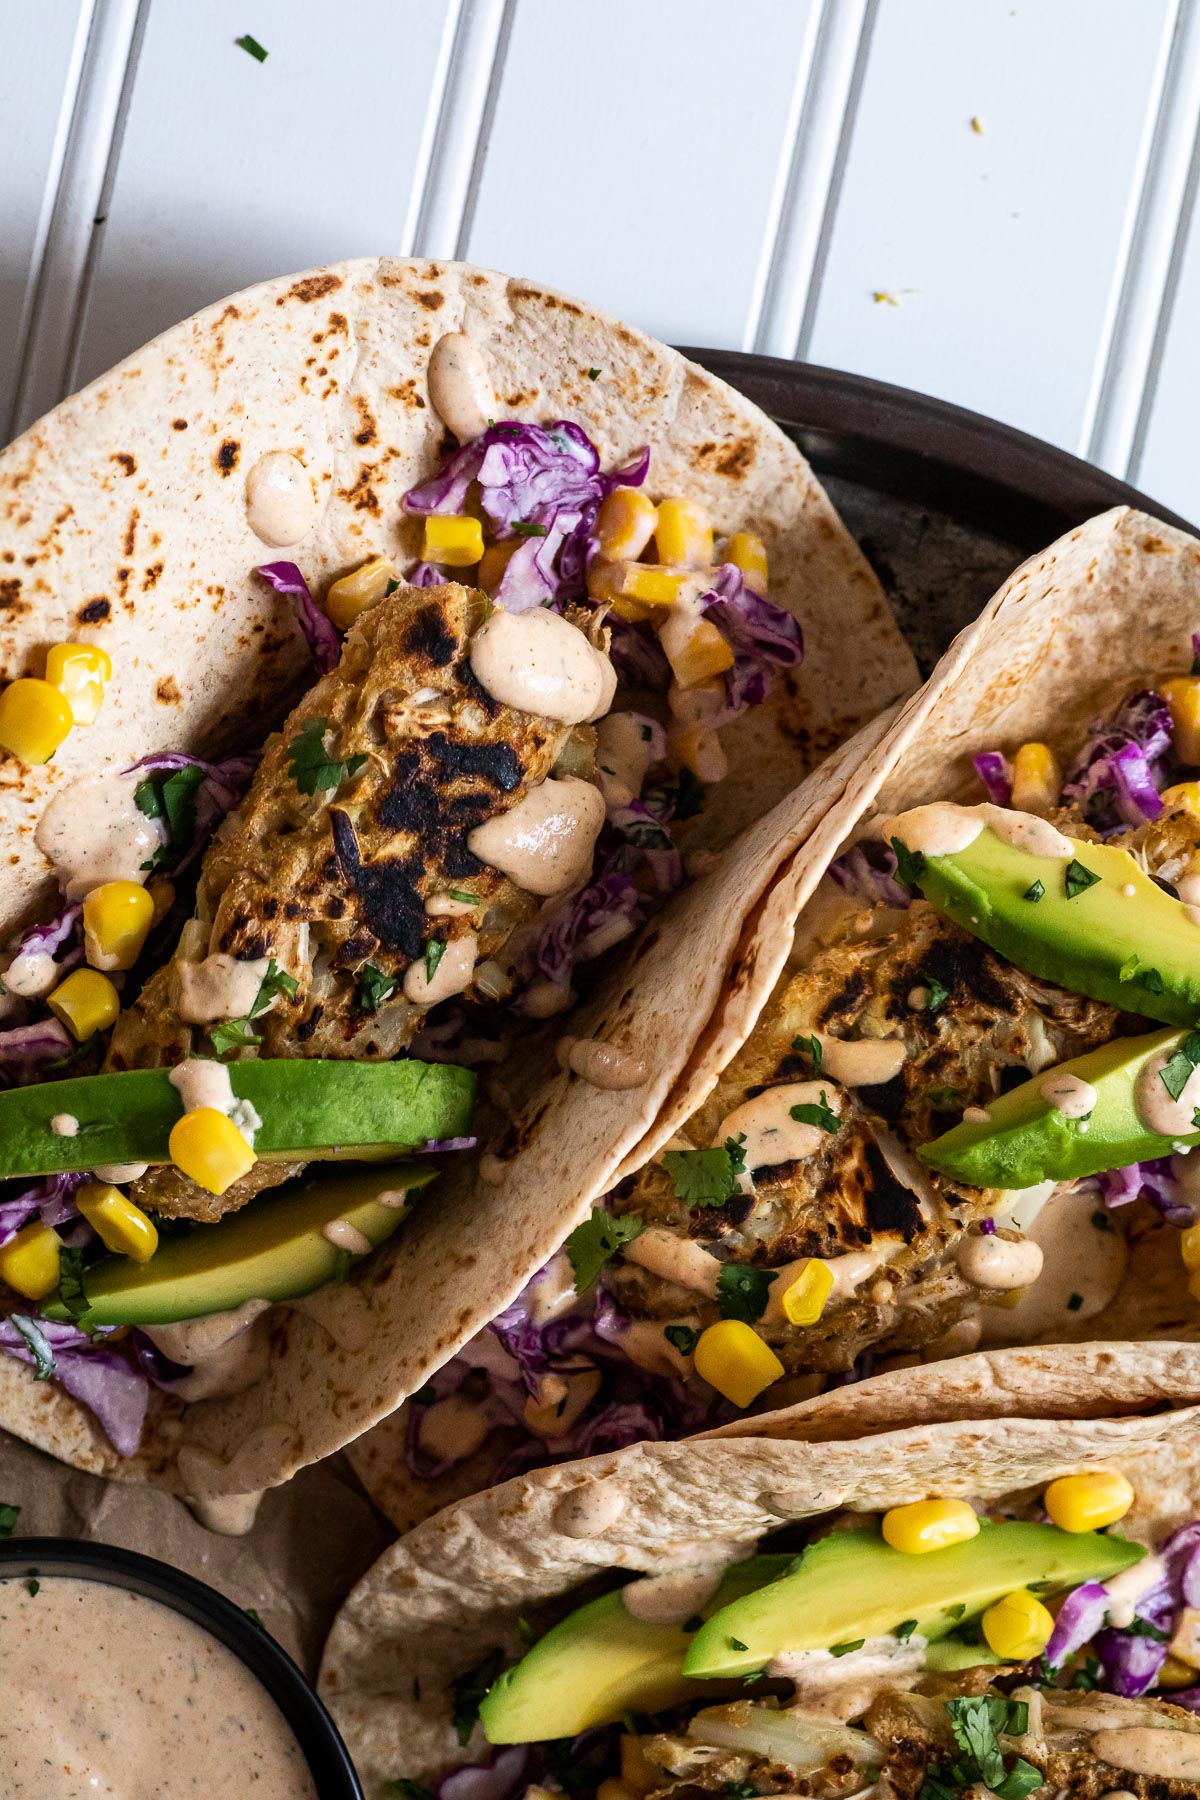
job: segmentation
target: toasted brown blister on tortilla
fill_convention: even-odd
[[[295,995],[280,990],[251,1024],[265,1056],[387,1060],[406,1047],[428,1014],[400,991],[404,972],[433,943],[477,933],[479,963],[497,955],[537,903],[466,846],[472,829],[518,804],[530,787],[545,779],[570,738],[577,772],[585,764],[593,733],[515,711],[492,698],[472,676],[468,643],[487,606],[484,596],[455,584],[432,588],[403,587],[364,614],[347,637],[339,666],[320,679],[267,745],[248,794],[222,827],[204,858],[194,914],[170,963],[153,977],[114,1029],[106,1067],[117,1070],[173,1065],[206,1045],[205,1027],[184,1022],[180,972],[213,954],[254,962],[272,959],[296,985]],[[222,1195],[212,1195],[169,1165],[149,1172],[130,1190],[137,1202],[161,1214],[213,1221],[299,1170],[302,1164],[259,1165]],[[328,761],[349,770],[335,787],[302,792],[291,760],[304,731],[323,721]],[[431,918],[425,900],[457,884],[479,897],[479,912],[456,918]],[[365,1000],[361,973],[367,964],[395,986],[376,1008]]]

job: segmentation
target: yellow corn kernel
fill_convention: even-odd
[[[726,671],[734,664],[733,649],[714,624],[705,619],[691,620],[685,614],[669,615],[670,629],[660,630],[660,639],[676,680],[681,688],[694,687]]]
[[[217,1195],[222,1194],[253,1167],[257,1159],[252,1148],[233,1121],[227,1115],[212,1107],[198,1107],[184,1114],[171,1129],[168,1146],[170,1158],[176,1167],[205,1190]]]
[[[348,630],[358,617],[385,596],[390,582],[399,582],[398,571],[387,557],[376,556],[349,574],[338,579],[328,589],[325,600],[325,611],[335,626],[342,631]]]
[[[77,1193],[76,1202],[79,1212],[93,1228],[109,1251],[128,1256],[138,1263],[148,1263],[158,1247],[158,1231],[149,1217],[114,1185],[96,1182],[82,1184]]]
[[[718,732],[699,723],[672,726],[667,735],[667,763],[672,772],[678,773],[684,768],[689,769],[702,784],[711,785],[721,782],[728,772],[728,765]]]
[[[1161,1688],[1176,1689],[1195,1685],[1200,1652],[1196,1639],[1196,1630],[1200,1620],[1200,1612],[1185,1606],[1182,1610],[1168,1654],[1157,1676],[1155,1685]]]
[[[510,560],[524,540],[514,538],[487,546],[482,556],[476,578],[477,584],[487,595],[493,596],[499,587]]]
[[[781,1299],[784,1313],[791,1324],[802,1327],[816,1323],[821,1317],[833,1288],[834,1276],[827,1264],[819,1258],[811,1258],[783,1293]]]
[[[65,695],[48,681],[24,678],[11,683],[0,695],[0,747],[28,764],[46,764],[67,736],[74,722],[70,705]]]
[[[95,969],[110,971],[131,969],[139,956],[154,920],[155,901],[142,885],[128,880],[113,880],[91,890],[84,899],[83,910],[85,952],[88,963]]]
[[[1013,760],[1012,803],[1014,809],[1045,816],[1059,805],[1063,780],[1061,768],[1053,751],[1043,743],[1031,742],[1023,745],[1017,750]]]
[[[1171,785],[1162,791],[1161,798],[1168,809],[1184,810],[1200,818],[1200,782],[1189,781]]]
[[[696,1373],[736,1406],[746,1408],[763,1391],[784,1374],[784,1367],[773,1351],[749,1325],[736,1319],[725,1319],[705,1329],[697,1342],[694,1354]]]
[[[112,664],[107,652],[98,646],[70,642],[52,646],[46,655],[46,680],[61,691],[67,701],[75,725],[85,726],[94,723],[103,700],[106,683],[112,678]]]
[[[604,500],[597,515],[596,528],[601,557],[612,561],[640,557],[654,534],[659,511],[641,489],[617,486]]]
[[[48,997],[47,1005],[79,1042],[83,1042],[96,1032],[108,1029],[115,1023],[120,1011],[120,1000],[116,988],[107,976],[91,968],[80,968],[69,974]]]
[[[713,530],[707,514],[701,506],[684,497],[669,497],[659,502],[654,536],[658,562],[694,567],[711,565],[713,559]]]
[[[589,567],[587,581],[590,597],[598,603],[607,603],[622,618],[637,621],[650,617],[652,607],[669,607],[676,601],[683,579],[682,572],[663,568],[658,565],[628,561],[608,562],[596,557]]]
[[[425,521],[423,556],[424,560],[452,567],[467,567],[479,562],[484,552],[483,526],[479,519],[467,516],[430,515]]]
[[[1190,1271],[1200,1270],[1200,1225],[1194,1225],[1184,1229],[1180,1234],[1180,1247],[1182,1259],[1186,1268]]]
[[[0,1248],[0,1279],[27,1299],[38,1302],[58,1286],[60,1277],[59,1253],[63,1243],[53,1229],[37,1221],[24,1226]]]
[[[1134,1489],[1123,1474],[1115,1470],[1094,1470],[1057,1479],[1046,1490],[1043,1503],[1052,1522],[1065,1532],[1078,1533],[1102,1529],[1122,1518],[1129,1511],[1134,1499]]]
[[[153,910],[151,929],[159,925],[168,914],[175,902],[176,892],[174,884],[163,876],[153,876],[147,881],[146,890],[151,899]]]
[[[1160,689],[1170,708],[1173,726],[1173,747],[1178,760],[1189,765],[1200,763],[1200,676],[1184,676],[1171,679],[1161,684]]]
[[[1021,1589],[1008,1594],[985,1611],[981,1620],[983,1634],[989,1647],[998,1655],[1009,1661],[1022,1662],[1040,1654],[1049,1640],[1054,1628],[1054,1620],[1047,1608],[1027,1590]]]
[[[768,586],[769,572],[767,551],[761,539],[753,533],[739,532],[731,535],[725,544],[720,561],[736,566],[742,573],[746,587],[760,596],[765,595]]]
[[[964,1500],[933,1498],[898,1506],[884,1514],[881,1529],[886,1542],[893,1548],[907,1554],[923,1554],[971,1539],[978,1534],[980,1527],[978,1516]]]

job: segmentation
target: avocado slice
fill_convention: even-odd
[[[263,1121],[253,1145],[260,1160],[392,1159],[426,1142],[461,1135],[468,1129],[475,1087],[475,1074],[454,1064],[429,1064],[414,1060],[374,1063],[320,1059],[250,1059],[227,1065],[235,1098],[251,1102]],[[168,1134],[184,1109],[166,1068],[76,1077],[0,1093],[0,1178],[84,1171],[101,1164],[169,1161]],[[73,1115],[79,1123],[75,1136],[60,1136],[51,1129],[52,1116]]]
[[[1150,1058],[1163,1052],[1170,1058],[1190,1035],[1184,1031],[1165,1031],[1116,1040],[1045,1071],[987,1104],[987,1120],[965,1121],[916,1151],[921,1160],[952,1178],[980,1188],[1025,1188],[1046,1180],[1069,1181],[1173,1153],[1175,1146],[1200,1144],[1200,1131],[1169,1138],[1148,1130],[1137,1113],[1135,1098],[1139,1073]],[[1044,1079],[1072,1074],[1096,1087],[1097,1101],[1087,1120],[1068,1118],[1040,1093]]]
[[[1200,1019],[1200,926],[1192,921],[1183,904],[1150,879],[1126,850],[1109,845],[1072,840],[1074,861],[1098,880],[1081,888],[1076,874],[1068,880],[1069,861],[1009,845],[986,826],[966,849],[950,855],[924,855],[913,878],[932,905],[1021,969],[1067,989],[1167,1023],[1188,1024]]]
[[[213,1225],[197,1226],[187,1236],[165,1240],[146,1265],[116,1254],[86,1269],[83,1281],[88,1302],[87,1324],[97,1326],[164,1324],[234,1309],[253,1299],[276,1301],[298,1298],[328,1283],[338,1272],[339,1250],[322,1232],[332,1221],[344,1221],[376,1247],[390,1237],[407,1214],[407,1204],[384,1204],[379,1196],[415,1192],[434,1178],[437,1168],[399,1165],[333,1173],[322,1171],[299,1184],[259,1197],[253,1204]],[[51,1302],[42,1309],[46,1317],[66,1321],[73,1316],[61,1302]]]
[[[738,1600],[710,1618],[692,1640],[684,1662],[684,1675],[709,1679],[743,1676],[762,1669],[783,1652],[830,1648],[889,1633],[914,1620],[909,1632],[935,1642],[1006,1594],[1035,1583],[1052,1592],[1113,1575],[1146,1555],[1142,1545],[1095,1533],[1070,1534],[1049,1525],[1016,1521],[982,1522],[977,1537],[942,1550],[913,1555],[896,1551],[877,1532],[837,1532],[808,1546],[789,1575]]]
[[[580,1607],[558,1623],[516,1665],[499,1676],[480,1705],[480,1719],[489,1742],[496,1745],[534,1742],[572,1736],[598,1725],[615,1722],[628,1710],[652,1713],[702,1695],[713,1698],[711,1689],[680,1675],[691,1637],[682,1624],[655,1623],[635,1617],[626,1607],[620,1589]],[[706,1619],[755,1588],[778,1580],[796,1559],[786,1554],[765,1554],[733,1566],[697,1617]]]

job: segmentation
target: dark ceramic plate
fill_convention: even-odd
[[[929,669],[957,631],[971,620],[1017,564],[1090,516],[1118,505],[1130,505],[1187,530],[1193,526],[1113,476],[1026,434],[950,404],[853,374],[763,356],[690,348],[684,353],[727,381],[776,419],[802,449],[875,568],[924,671]]]

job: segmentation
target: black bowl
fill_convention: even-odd
[[[234,1654],[246,1666],[277,1705],[305,1755],[320,1800],[365,1800],[349,1755],[334,1722],[297,1666],[265,1629],[217,1591],[160,1561],[102,1543],[32,1537],[0,1543],[0,1579],[65,1576],[93,1580],[132,1591],[166,1606],[202,1628]]]

